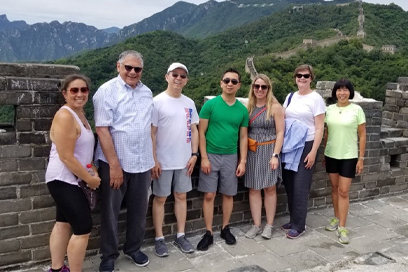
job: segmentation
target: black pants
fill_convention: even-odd
[[[124,182],[118,189],[114,190],[110,185],[110,174],[109,165],[103,161],[99,161],[99,167],[98,172],[101,179],[100,191],[101,203],[101,222],[100,233],[101,243],[100,250],[102,255],[101,259],[116,259],[120,254],[118,248],[119,243],[118,232],[118,217],[123,199],[125,199],[127,211],[126,239],[123,250],[125,254],[131,254],[139,250],[143,243],[145,232],[146,216],[148,205],[148,189],[151,184],[151,174],[150,170],[142,173],[131,173],[123,172],[124,176]]]
[[[287,195],[288,201],[288,206],[290,217],[291,229],[301,232],[305,230],[306,218],[307,214],[308,198],[312,182],[312,178],[316,162],[311,169],[306,169],[304,161],[306,156],[310,153],[313,145],[313,141],[307,141],[305,145],[301,158],[299,165],[298,172],[296,172],[289,170],[285,170],[283,164],[283,183],[285,187]]]

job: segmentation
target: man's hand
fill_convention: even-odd
[[[189,160],[187,166],[187,173],[185,173],[189,176],[191,176],[194,169],[195,163],[196,165],[197,157],[198,156],[193,155]]]
[[[236,170],[236,176],[239,177],[244,175],[245,173],[245,162],[241,162],[238,166]]]
[[[157,162],[155,162],[155,166],[153,167],[151,171],[152,173],[152,178],[154,179],[158,179],[161,174],[162,170],[160,164]]]
[[[211,164],[208,158],[202,158],[201,161],[201,169],[203,173],[208,174],[211,172]]]
[[[116,166],[110,166],[110,186],[114,189],[118,189],[121,185],[123,182],[123,172],[119,164]]]

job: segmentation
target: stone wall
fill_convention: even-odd
[[[14,105],[16,119],[12,126],[5,128],[6,132],[0,134],[0,270],[32,266],[36,263],[49,261],[48,239],[55,219],[55,210],[53,202],[44,183],[44,176],[50,147],[49,130],[53,115],[59,107],[58,102],[59,91],[57,87],[61,77],[68,74],[78,72],[78,68],[71,66],[15,64],[0,64],[0,105]],[[400,100],[405,97],[403,83],[387,84],[387,87],[397,86],[395,90],[387,89],[387,98],[395,98],[395,100],[387,99],[385,109],[396,109],[391,114],[395,121],[395,127],[381,128],[382,102],[367,100],[356,102],[363,107],[367,118],[367,147],[364,174],[354,179],[350,191],[351,201],[359,201],[374,197],[407,192],[407,182],[405,177],[407,172],[407,138],[403,138],[403,129],[396,127],[399,119],[405,122],[405,107]],[[205,228],[202,212],[202,195],[196,190],[198,182],[198,172],[196,167],[193,177],[193,190],[187,194],[187,215],[186,232],[190,235],[202,233]],[[309,202],[309,208],[325,207],[331,203],[331,189],[329,180],[321,164],[322,150],[320,150]],[[247,223],[251,220],[247,190],[240,180],[237,194],[234,198],[234,208],[231,219],[231,224]],[[169,197],[165,207],[164,234],[172,239],[176,231],[176,219],[173,212],[174,201],[173,197]],[[88,248],[88,254],[96,254],[99,246],[99,230],[100,218],[98,208],[93,214],[94,225]],[[219,229],[222,218],[221,196],[217,196],[215,201],[214,218],[214,229]],[[277,210],[278,216],[287,212],[285,191],[283,185],[278,191],[278,203]],[[152,241],[154,236],[150,204],[147,217],[146,234],[146,242]],[[119,218],[120,242],[124,243],[126,210],[122,210]],[[329,96],[333,82],[322,82],[317,85],[324,97]],[[384,117],[390,116],[390,111],[384,111]],[[399,112],[395,116],[397,104]]]

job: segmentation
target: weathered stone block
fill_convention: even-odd
[[[51,195],[50,195],[45,194],[37,197],[33,197],[32,200],[33,209],[39,209],[53,207],[55,206],[55,203]],[[95,224],[96,224],[95,220],[94,223]]]
[[[396,105],[397,98],[391,97],[386,97],[385,99],[385,103],[388,104]]]
[[[389,90],[397,90],[398,88],[398,83],[387,83],[386,85],[386,89]]]
[[[407,102],[403,99],[397,99],[396,104],[396,105],[400,107],[404,107],[405,106],[405,102]]]
[[[51,233],[52,229],[55,224],[55,220],[51,221],[45,222],[42,222],[37,224],[31,224],[31,234],[34,235],[48,233],[48,234]]]
[[[401,192],[407,189],[408,187],[408,183],[403,183],[405,184],[398,184],[390,186],[390,193],[399,192]]]
[[[403,84],[407,84],[408,82],[408,77],[398,77],[398,83]]]
[[[382,118],[388,119],[392,119],[393,113],[388,111],[383,111],[382,114]]]
[[[26,236],[30,234],[29,227],[30,226],[26,225],[24,226],[15,226],[6,228],[2,228],[1,232],[0,233],[0,240],[4,240],[17,237]]]
[[[54,92],[50,93],[47,92],[43,93],[36,93],[34,99],[34,103],[39,104],[54,104],[63,105],[64,100],[62,94],[59,92]]]
[[[44,183],[45,181],[45,170],[40,170],[38,171],[30,171],[31,177],[31,184]]]
[[[381,132],[381,127],[379,126],[367,126],[366,129],[366,133],[369,134],[373,133],[378,134]]]
[[[28,249],[35,248],[48,245],[49,241],[48,242],[49,236],[48,232],[47,234],[32,236],[26,237],[21,239],[21,248],[24,249]]]
[[[34,78],[9,77],[6,77],[6,89],[8,90],[12,90],[35,91],[49,91],[58,92],[59,88],[60,80],[56,79]]]
[[[43,105],[39,106],[21,106],[17,108],[17,110],[16,115],[18,119],[22,119],[26,118],[28,119],[32,118],[37,119],[47,118],[52,118],[55,114],[59,107],[58,105]]]
[[[27,262],[31,260],[31,252],[29,251],[19,251],[17,255],[15,252],[13,252],[4,254],[0,254],[0,267],[3,266],[14,264],[22,263]]]
[[[309,195],[310,197],[311,198],[322,197],[331,195],[331,188],[325,188],[321,189],[311,190]]]
[[[43,146],[34,146],[33,151],[33,156],[36,157],[44,157],[48,158],[50,154],[51,145],[45,145]]]
[[[0,158],[18,158],[27,157],[31,156],[31,147],[29,146],[23,146],[19,145],[21,146],[1,146],[0,149]]]
[[[381,137],[380,134],[374,133],[376,134],[373,134],[367,135],[368,141],[373,142],[380,141]]]
[[[394,121],[398,121],[403,120],[403,115],[398,113],[393,113],[393,117],[392,120]]]
[[[0,145],[11,145],[16,144],[16,134],[13,130],[13,132],[10,132],[0,133]]]
[[[370,110],[364,110],[364,111],[366,118],[369,117],[376,117],[381,118],[382,116],[382,111],[379,109],[374,109]]]
[[[33,99],[31,93],[25,92],[0,92],[0,105],[14,105],[29,104],[33,103]]]
[[[16,123],[16,130],[20,132],[31,131],[32,129],[32,125],[31,120],[17,120]]]
[[[387,88],[386,93],[386,97],[399,98],[403,97],[402,96],[402,92],[397,90],[388,90]]]
[[[21,186],[20,189],[20,197],[23,198],[35,196],[46,195],[50,194],[49,193],[48,189],[46,184],[38,184],[36,185]]]
[[[19,170],[22,171],[42,170],[45,168],[45,160],[42,158],[31,158],[27,159],[21,159],[17,162],[19,162]]]
[[[390,178],[386,179],[380,180],[377,181],[377,185],[378,187],[382,187],[391,185],[395,185],[396,179],[397,178]]]
[[[46,142],[46,136],[48,136],[44,133],[21,133],[19,136],[19,140],[20,144],[45,144]]]
[[[6,172],[5,172],[0,172],[0,186],[14,185],[25,184],[29,184],[31,181],[31,174],[29,173]]]
[[[407,149],[405,148],[407,147],[401,146],[400,147],[396,147],[392,148],[389,149],[389,155],[394,155],[401,154],[405,153]]]
[[[78,74],[80,69],[76,66],[68,65],[46,64],[22,63],[1,63],[0,76],[10,76],[27,77],[31,77],[42,78],[40,77],[48,78],[52,77],[53,78],[60,78],[70,74]]]
[[[33,261],[39,261],[46,260],[51,258],[50,251],[49,247],[40,247],[42,248],[37,248],[32,250],[33,258],[32,256]],[[88,246],[88,249],[92,248]],[[89,243],[88,244],[89,246]]]
[[[12,239],[10,240],[6,240],[0,241],[0,253],[5,253],[17,251],[20,247],[20,242],[16,239]]]
[[[48,221],[54,219],[55,219],[55,208],[53,208],[55,207],[38,210],[25,211],[21,212],[20,217],[20,223],[25,224],[27,224],[35,222],[39,222]]]
[[[400,109],[399,113],[402,114],[408,114],[408,107],[404,107],[400,108]]]
[[[17,169],[17,161],[14,159],[0,159],[0,172],[7,172],[16,171]]]
[[[31,201],[28,199],[19,199],[15,200],[4,200],[0,201],[0,214],[7,213],[15,212],[26,211],[31,209]]]
[[[382,120],[382,124],[383,126],[394,127],[396,125],[396,121],[395,121],[388,119],[384,119]]]
[[[11,226],[18,225],[18,214],[16,213],[9,214],[11,213],[7,214],[0,214],[0,228]]]
[[[52,121],[51,117],[50,119],[38,119],[34,121],[34,130],[39,131],[49,131],[51,127]]]
[[[379,188],[374,188],[376,189],[364,190],[359,192],[359,197],[360,199],[364,199],[369,197],[373,197],[374,196],[379,195]]]
[[[399,107],[397,105],[393,105],[388,104],[384,105],[384,110],[390,112],[399,112]]]
[[[4,188],[0,188],[0,200],[12,199],[16,199],[17,198],[17,194],[16,187],[8,187]]]

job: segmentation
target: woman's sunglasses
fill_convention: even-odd
[[[187,75],[185,74],[172,73],[172,76],[175,78],[177,78],[179,75],[182,79],[186,79],[187,77]]]
[[[229,84],[230,82],[234,85],[236,85],[240,82],[236,79],[225,78],[221,80],[226,84]]]
[[[70,88],[69,90],[71,94],[78,94],[79,90],[82,94],[88,94],[89,92],[89,88],[87,87],[82,87],[80,88],[76,87],[72,87],[74,88]]]
[[[307,79],[312,75],[308,74],[296,74],[295,76],[299,79],[303,77],[306,79]]]
[[[260,89],[264,91],[268,89],[268,86],[266,85],[253,84],[253,86],[252,84],[253,88],[259,90]]]

